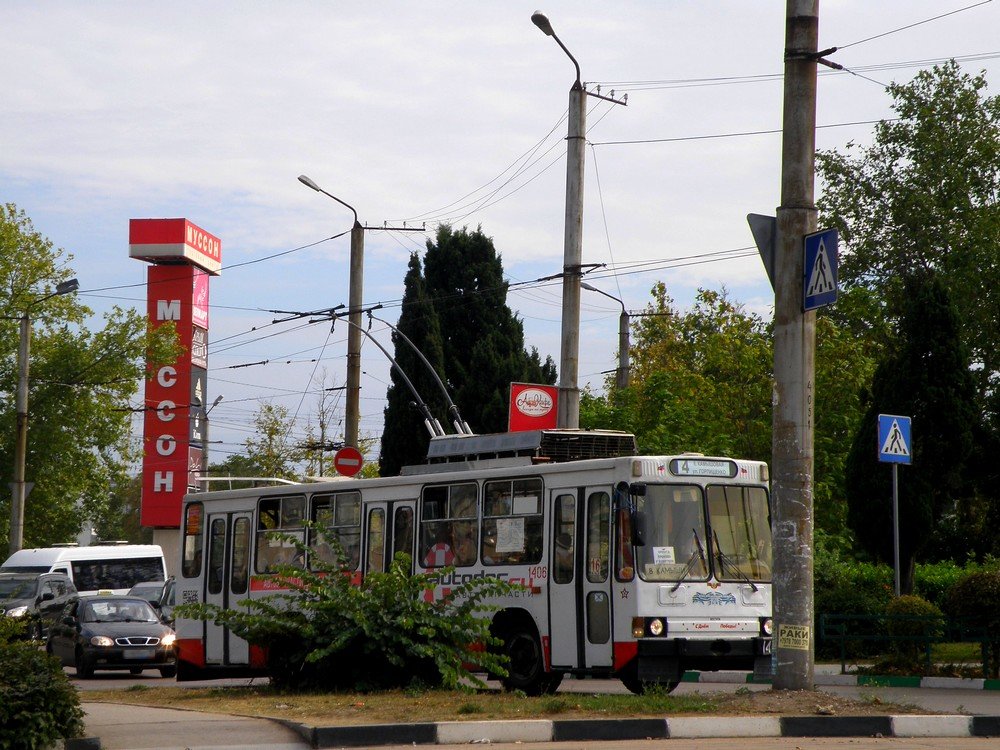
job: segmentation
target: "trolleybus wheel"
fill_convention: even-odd
[[[680,681],[652,682],[642,681],[639,679],[637,665],[633,663],[618,674],[619,678],[625,687],[632,693],[638,695],[643,695],[651,689],[659,689],[664,690],[668,693],[672,692],[680,683]]]
[[[553,675],[545,672],[541,648],[537,637],[533,631],[523,626],[516,626],[503,635],[503,653],[510,659],[506,667],[508,675],[501,680],[503,685],[508,691],[519,690],[528,695],[540,695],[555,689],[551,686],[553,679]]]

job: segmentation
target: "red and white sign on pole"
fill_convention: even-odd
[[[556,386],[520,383],[512,383],[509,410],[508,432],[513,432],[556,428],[557,424],[558,389]]]
[[[359,450],[351,446],[345,446],[337,451],[334,457],[334,467],[338,473],[344,476],[352,477],[359,473],[363,465],[363,457]]]
[[[189,489],[197,489],[203,468],[206,435],[204,417],[207,394],[207,359],[209,308],[209,277],[221,271],[221,240],[185,219],[132,219],[129,223],[129,249],[131,257],[152,263],[148,270],[147,315],[153,327],[169,322],[174,324],[182,353],[175,362],[161,363],[146,382],[145,393],[143,480],[141,523],[145,526],[174,529],[180,525],[181,499]]]

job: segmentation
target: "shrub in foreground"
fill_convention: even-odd
[[[410,573],[410,556],[399,552],[387,572],[369,572],[360,583],[354,573],[342,565],[331,565],[313,557],[314,571],[281,565],[275,575],[289,591],[238,603],[246,610],[226,610],[207,604],[178,606],[177,615],[224,624],[250,643],[268,648],[268,671],[275,687],[294,690],[323,689],[380,690],[413,685],[457,687],[463,678],[481,686],[482,682],[469,670],[505,675],[504,658],[490,648],[500,644],[489,632],[489,619],[478,615],[493,609],[485,600],[510,594],[518,587],[497,579],[481,578],[458,584],[436,600],[429,595],[439,576],[452,572],[449,567],[433,573]],[[297,540],[293,540],[303,553],[307,549]]]
[[[39,650],[37,645],[21,640],[20,621],[0,617],[0,748],[15,750],[40,748],[54,743],[61,738],[80,736],[84,732],[83,715],[78,695],[56,659]]]
[[[967,576],[955,584],[949,591],[946,604],[946,612],[953,617],[960,618],[970,625],[984,629],[987,640],[987,652],[983,656],[983,673],[992,678],[1000,678],[1000,570],[984,570]]]

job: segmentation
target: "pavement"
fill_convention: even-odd
[[[891,745],[897,737],[901,747],[955,747],[956,738],[967,738],[960,746],[1000,748],[1000,734],[1000,684],[995,681],[932,678],[880,679],[817,673],[817,688],[828,684],[834,691],[847,684],[859,685],[961,689],[979,692],[988,690],[989,715],[942,714],[885,716],[719,717],[670,717],[662,718],[431,722],[422,723],[316,727],[285,721],[205,713],[185,710],[100,703],[83,703],[88,739],[67,741],[65,750],[232,750],[236,748],[269,748],[275,750],[298,750],[307,748],[412,746],[424,744],[442,746],[488,744],[497,749],[507,743],[519,747],[524,743],[553,743],[551,747],[575,747],[597,741],[602,749],[613,742],[629,742],[628,747],[659,746],[682,750],[684,740],[695,742],[689,747],[707,750],[708,742],[744,750],[779,747],[782,738],[814,738],[809,747],[839,747],[839,742],[851,737],[853,749],[863,738],[876,738]],[[687,674],[685,682],[741,683],[751,681],[745,673]],[[824,737],[834,744],[815,745]],[[740,738],[727,745],[725,738]],[[658,746],[656,740],[670,740]]]

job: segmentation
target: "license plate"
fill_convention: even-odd
[[[133,649],[123,651],[123,657],[126,659],[152,659],[155,655],[155,649]]]
[[[772,643],[771,639],[768,639],[762,642],[762,654],[766,655],[770,655],[772,652]]]

